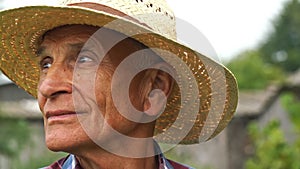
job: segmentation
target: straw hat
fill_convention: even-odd
[[[30,6],[6,10],[0,12],[1,21],[0,34],[1,38],[0,49],[0,68],[9,78],[26,91],[37,98],[37,87],[39,76],[39,66],[35,55],[39,39],[45,32],[59,26],[73,24],[84,24],[98,26],[100,27],[109,25],[109,28],[128,35],[144,44],[156,52],[177,71],[176,85],[173,90],[164,111],[157,120],[155,128],[155,136],[158,141],[168,143],[176,143],[189,144],[201,142],[211,139],[224,129],[234,114],[237,104],[237,86],[235,78],[230,71],[220,64],[205,56],[181,44],[176,41],[175,22],[175,16],[164,0],[92,0],[88,1],[82,0],[63,0],[56,6]],[[117,20],[116,24],[110,24]]]

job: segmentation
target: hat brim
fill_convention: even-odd
[[[135,34],[133,38],[144,44],[150,48],[159,49],[175,54],[178,57],[175,59],[161,53],[162,58],[172,65],[177,71],[179,77],[179,85],[175,86],[168,100],[165,110],[156,121],[155,133],[158,137],[158,141],[166,143],[178,143],[176,136],[185,131],[184,137],[178,141],[182,144],[190,144],[211,139],[223,130],[231,119],[236,109],[238,97],[237,86],[236,80],[230,71],[222,65],[203,55],[177,42],[151,30],[144,26],[124,18],[100,11],[78,7],[73,7],[31,6],[8,10],[0,12],[0,16],[2,19],[0,31],[1,40],[0,67],[3,72],[13,81],[34,97],[37,97],[37,87],[39,79],[39,66],[35,52],[36,52],[39,39],[45,32],[52,29],[63,25],[82,24],[97,26],[101,27],[116,20],[120,21],[110,29],[126,34],[125,28]],[[191,115],[194,108],[198,109],[195,116]],[[178,119],[182,120],[178,123]]]

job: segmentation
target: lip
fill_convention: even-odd
[[[76,114],[76,112],[74,111],[58,110],[54,111],[47,111],[46,114],[46,118],[48,119],[52,117],[58,116],[71,115]]]
[[[76,111],[60,110],[57,110],[53,111],[48,111],[46,112],[46,116],[45,116],[49,123],[51,120],[51,122],[60,121],[66,121],[71,120],[79,114],[83,114],[81,113],[76,112],[78,113],[74,112]]]

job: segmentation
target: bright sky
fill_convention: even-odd
[[[198,28],[206,37],[212,45],[221,60],[227,60],[245,49],[249,49],[253,48],[261,42],[265,36],[267,36],[268,32],[272,31],[272,22],[282,9],[283,5],[287,0],[209,0],[167,0],[174,11],[176,16],[189,22]]]
[[[282,8],[283,4],[286,0],[207,0],[167,0],[172,9],[174,10],[176,17],[184,20],[195,26],[209,41],[212,45],[221,60],[227,60],[241,51],[246,49],[250,49],[256,46],[271,30],[271,23],[275,16],[279,13]],[[52,1],[46,0],[1,0],[4,7],[9,7],[18,6],[22,4],[30,4],[47,2],[48,3]]]

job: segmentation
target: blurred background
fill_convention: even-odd
[[[203,33],[210,40],[221,60],[236,76],[240,91],[237,111],[233,119],[225,130],[213,140],[197,145],[179,146],[166,153],[167,157],[190,165],[197,169],[300,169],[300,88],[300,73],[299,69],[300,63],[300,1],[296,0],[268,1],[263,1],[253,4],[248,1],[238,1],[230,0],[205,6],[205,2],[200,0],[196,2],[188,0],[182,2],[169,0],[170,4],[181,19],[186,19],[200,29]],[[44,144],[43,122],[36,101],[8,80],[4,75],[0,75],[0,169],[27,169],[38,168],[49,164],[65,154],[61,153],[53,153],[47,150]],[[4,9],[20,5],[17,1],[0,0],[0,8]],[[189,10],[180,13],[182,8],[189,9],[196,9],[195,6],[205,10],[202,15]],[[219,25],[213,25],[214,21]]]

